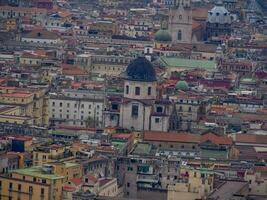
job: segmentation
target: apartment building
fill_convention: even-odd
[[[111,76],[116,76],[120,74],[126,70],[127,65],[131,62],[133,58],[129,57],[122,56],[108,55],[97,55],[85,54],[81,54],[79,55],[78,55],[76,60],[77,64],[78,64],[92,73],[97,74]]]
[[[0,122],[13,123],[21,124],[25,123],[40,126],[44,126],[48,125],[48,105],[47,103],[48,99],[45,93],[45,89],[29,88],[27,90],[14,87],[0,87],[0,104],[10,107],[9,112],[5,112],[0,115]]]
[[[87,127],[102,127],[102,115],[104,107],[104,93],[100,92],[96,92],[88,90],[75,90],[77,91],[70,90],[66,90],[61,94],[51,94],[49,102],[50,108],[50,124],[53,125],[61,124],[68,125],[73,125]]]

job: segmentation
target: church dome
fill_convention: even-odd
[[[212,23],[226,24],[230,24],[231,22],[231,17],[229,11],[225,8],[221,2],[218,2],[208,13],[207,22]]]
[[[155,41],[160,42],[171,42],[172,40],[171,34],[170,34],[168,30],[164,29],[160,29],[162,30],[157,31],[155,35]]]
[[[178,81],[176,84],[175,88],[178,90],[186,91],[190,88],[189,87],[186,81]]]
[[[156,74],[153,66],[150,61],[143,57],[138,57],[138,58],[132,61],[128,66],[126,70],[125,77],[125,79],[135,81],[142,81],[149,82],[156,81]]]

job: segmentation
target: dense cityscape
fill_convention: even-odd
[[[267,0],[0,0],[0,200],[191,200],[267,200]]]

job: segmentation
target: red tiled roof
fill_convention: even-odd
[[[253,144],[251,143],[258,144],[267,144],[267,135],[263,135],[249,134],[236,134],[233,138],[235,142],[242,143],[249,143]]]
[[[65,185],[64,187],[63,185],[63,190],[70,192],[73,192],[77,189],[73,186],[71,186]]]
[[[201,137],[201,141],[200,142],[202,143],[209,140],[218,145],[232,145],[233,143],[232,139],[228,137],[224,136],[220,136],[212,133],[205,133],[207,134],[203,134]]]
[[[11,93],[1,94],[1,96],[7,97],[11,97],[24,98],[29,97],[33,95],[32,93],[21,93],[15,92],[17,93]]]
[[[213,133],[207,133],[202,135],[185,133],[174,133],[154,132],[145,132],[144,135],[144,141],[153,141],[172,142],[192,143],[202,143],[208,140],[209,140],[218,145],[232,145],[232,139],[224,136],[220,136]]]
[[[82,179],[80,178],[74,178],[69,181],[73,183],[77,186],[82,184]]]
[[[70,65],[64,64],[62,66],[62,73],[65,75],[85,75],[87,74],[86,71],[85,71],[79,67],[74,65]]]
[[[32,139],[32,137],[28,136],[20,136],[12,138],[15,140],[26,141],[31,141]]]
[[[170,142],[176,142],[193,143],[198,143],[200,139],[200,135],[195,134],[181,133],[170,133],[158,132],[154,131],[156,132],[145,132],[144,135],[144,141],[153,141]]]

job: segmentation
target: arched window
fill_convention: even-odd
[[[182,40],[182,33],[180,29],[178,32],[177,38],[178,40]]]
[[[129,86],[127,84],[126,89],[126,94],[129,94]]]
[[[148,95],[151,95],[151,87],[148,87]]]

